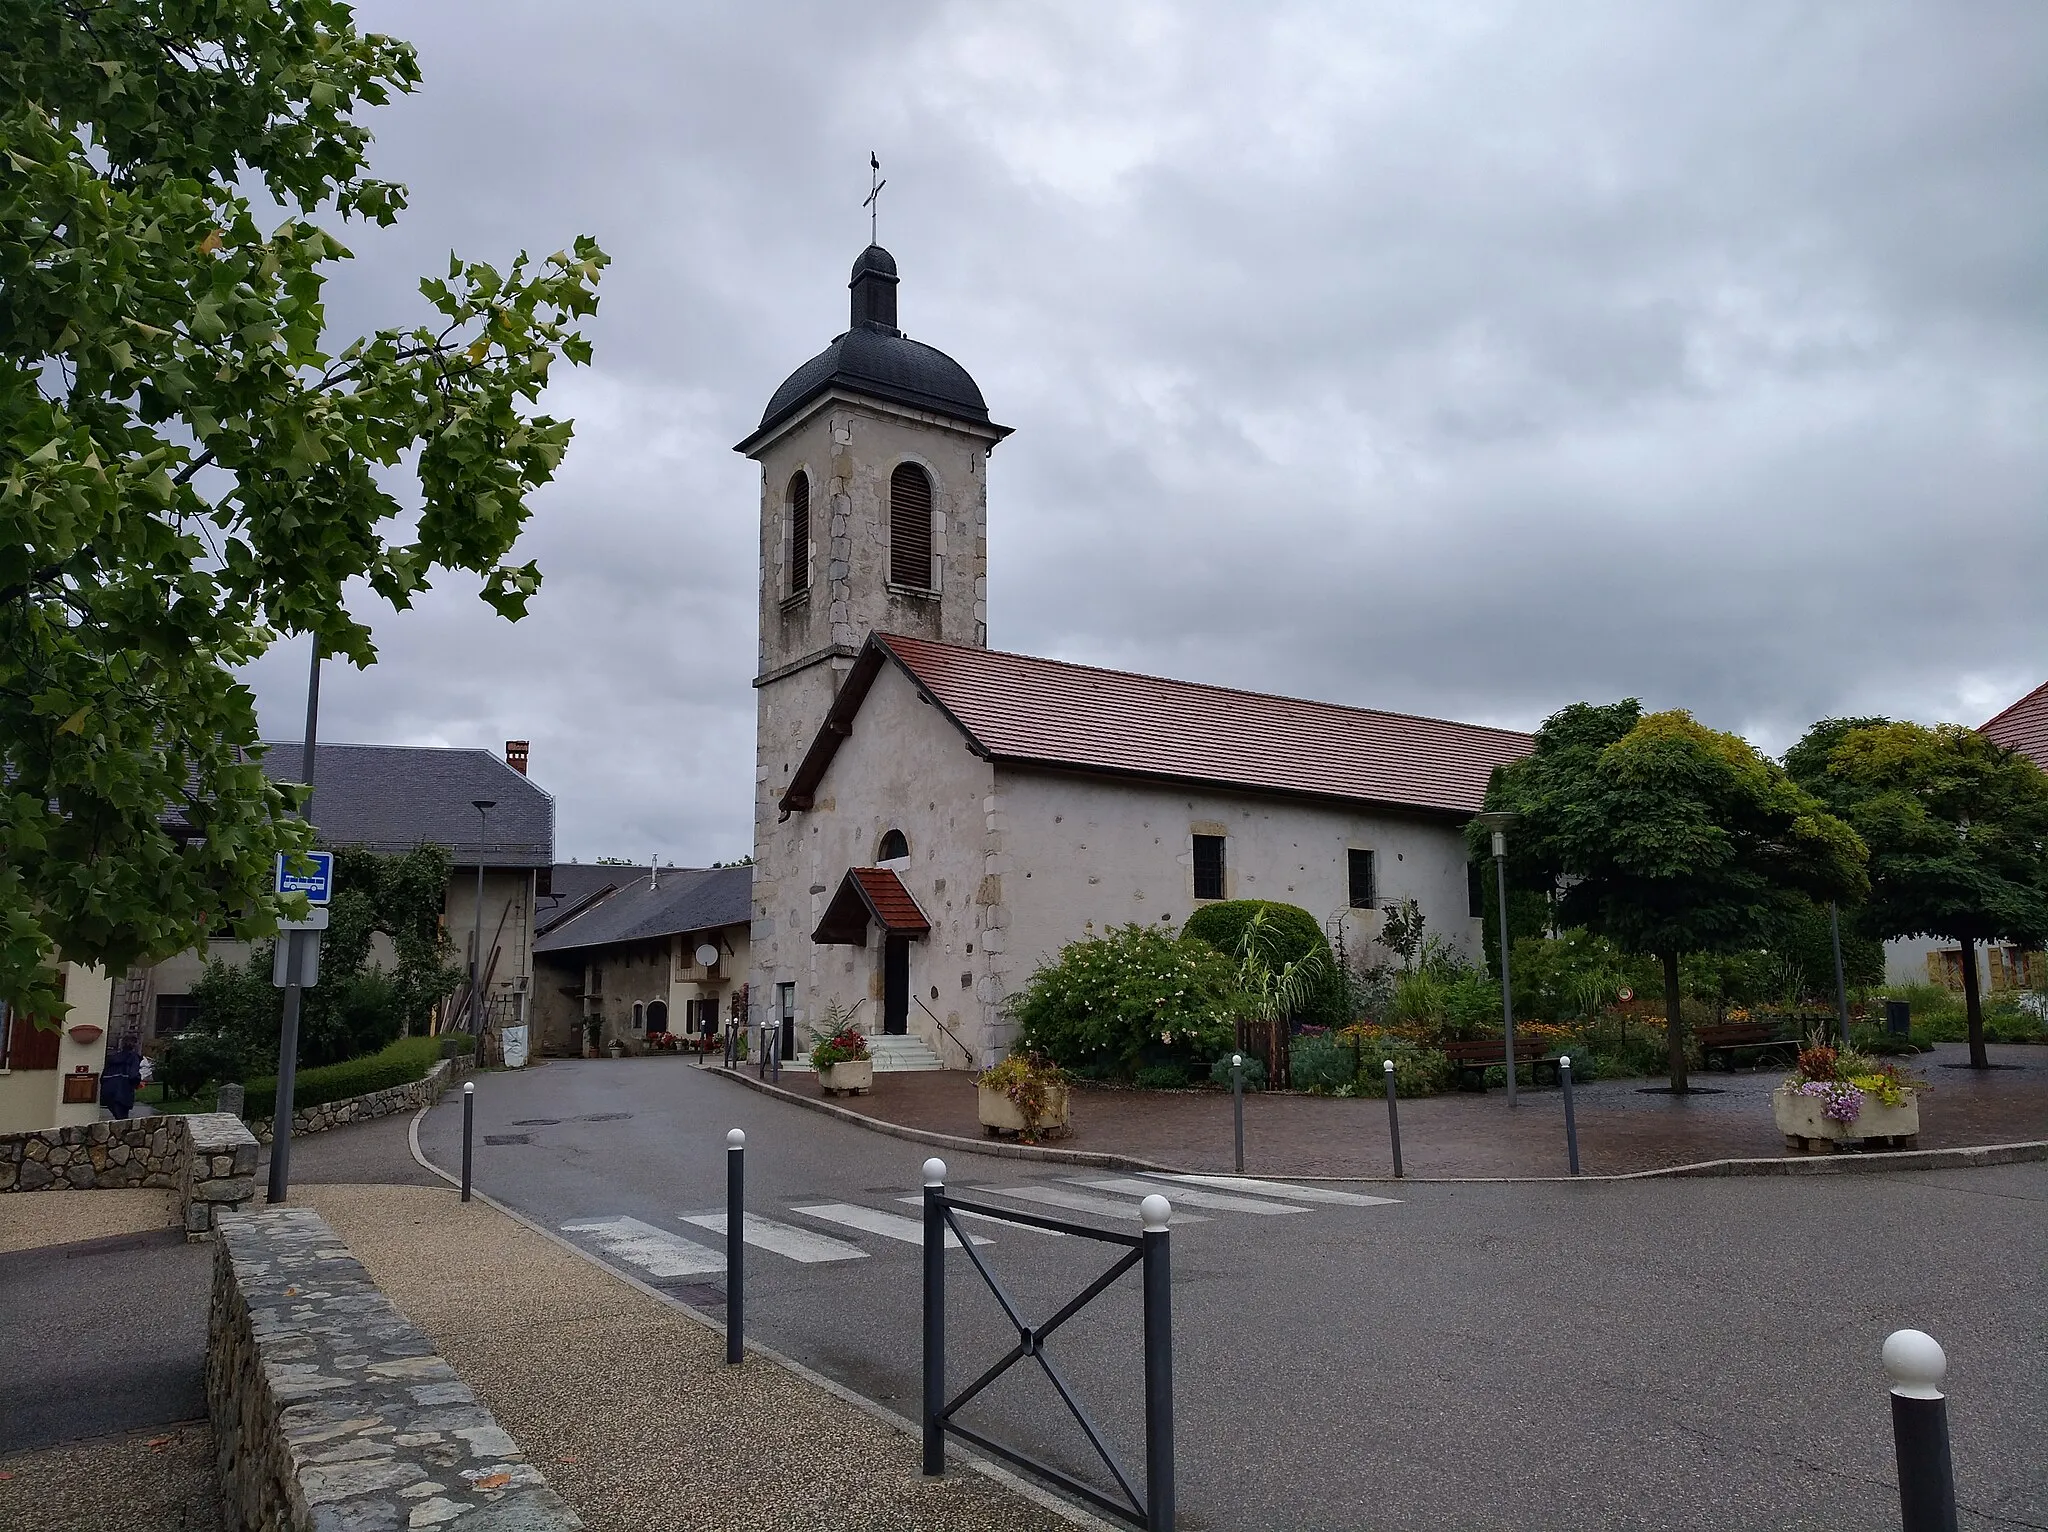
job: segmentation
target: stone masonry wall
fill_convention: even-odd
[[[0,1192],[157,1188],[178,1190],[188,1240],[206,1239],[215,1226],[218,1212],[253,1198],[258,1144],[241,1122],[227,1114],[195,1114],[188,1116],[160,1116],[0,1136]]]
[[[584,1525],[418,1330],[395,1309],[323,1219],[307,1208],[275,1207],[233,1215],[221,1222],[209,1327],[207,1390],[229,1527],[267,1532],[312,1532],[316,1528],[369,1532],[450,1525],[464,1532],[554,1532]]]
[[[437,1102],[450,1084],[468,1070],[467,1058],[439,1060],[421,1080],[294,1111],[291,1134],[295,1138],[356,1122],[374,1119]],[[250,1127],[258,1142],[268,1145],[274,1137],[270,1118],[253,1121]]]

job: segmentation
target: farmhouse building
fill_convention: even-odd
[[[978,387],[960,364],[897,328],[897,265],[873,245],[854,263],[850,328],[775,390],[758,428],[736,447],[761,465],[757,766],[750,993],[754,1019],[795,1021],[800,1035],[836,1006],[898,1053],[927,1051],[950,1068],[984,1065],[1007,1048],[1006,1003],[1040,963],[1089,930],[1135,921],[1176,930],[1200,904],[1228,897],[1272,898],[1306,907],[1357,951],[1376,937],[1383,907],[1413,899],[1433,931],[1476,957],[1480,924],[1462,833],[1495,768],[1529,751],[1527,734],[1096,669],[988,649],[986,462],[1010,429],[993,423]]]

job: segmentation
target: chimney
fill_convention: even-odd
[[[505,744],[505,760],[509,766],[524,777],[528,772],[529,741],[524,740],[508,740]]]

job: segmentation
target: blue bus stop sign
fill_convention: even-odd
[[[313,907],[324,906],[331,901],[333,876],[333,853],[315,851],[300,854],[298,858],[288,858],[286,853],[277,853],[275,875],[277,893],[303,893]],[[308,872],[295,871],[287,864],[291,859],[311,864]]]

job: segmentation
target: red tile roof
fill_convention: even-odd
[[[813,935],[814,943],[866,945],[866,928],[871,919],[889,932],[920,936],[930,933],[929,922],[894,871],[878,868],[850,868]]]
[[[881,650],[892,656],[985,755],[1004,762],[1380,804],[1463,815],[1479,810],[1492,770],[1530,753],[1532,736],[1512,731],[1247,692],[995,651],[875,634],[783,803],[803,810],[872,680]]]
[[[2018,751],[2044,770],[2048,770],[2048,682],[2043,684],[1982,725],[1978,731],[2004,747]]]

